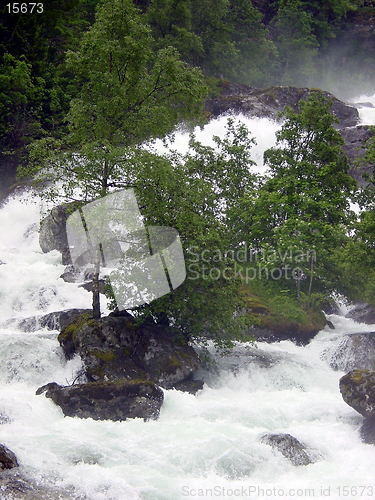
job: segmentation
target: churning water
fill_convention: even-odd
[[[146,422],[140,419],[118,422],[63,417],[61,410],[50,400],[34,394],[37,388],[48,382],[71,383],[82,365],[78,358],[67,363],[57,341],[58,332],[42,330],[28,334],[9,328],[0,330],[0,441],[16,453],[23,474],[43,484],[52,484],[70,492],[70,498],[83,496],[91,500],[150,500],[280,498],[369,498],[373,495],[375,447],[363,444],[357,434],[363,418],[344,403],[337,384],[343,372],[333,371],[329,365],[329,352],[345,333],[372,330],[340,316],[330,316],[336,330],[323,329],[307,347],[298,347],[287,341],[269,345],[259,343],[257,348],[247,344],[238,344],[230,355],[221,358],[211,347],[212,367],[201,371],[205,386],[196,396],[172,390],[164,390],[165,400],[159,420]],[[38,243],[39,207],[19,197],[7,202],[0,211],[0,324],[12,317],[25,317],[73,307],[90,307],[91,295],[76,284],[65,283],[59,276],[64,272],[59,252],[42,253]],[[288,433],[316,451],[317,461],[307,466],[294,466],[280,454],[260,441],[266,432]],[[264,148],[273,144],[276,125],[265,120],[246,120],[260,144],[254,155],[258,162]],[[212,123],[209,135],[222,133],[225,119]]]

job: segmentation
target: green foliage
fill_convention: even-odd
[[[285,121],[281,129],[277,134],[277,147],[267,150],[264,155],[265,162],[270,171],[270,176],[264,180],[256,200],[249,200],[247,218],[249,226],[249,243],[259,249],[263,265],[270,269],[280,264],[283,268],[284,278],[287,270],[298,269],[299,274],[285,282],[286,287],[296,282],[298,295],[301,301],[300,285],[303,285],[308,296],[308,307],[310,303],[313,274],[319,276],[319,290],[332,290],[335,280],[335,268],[332,250],[341,242],[345,235],[345,229],[355,219],[349,204],[355,189],[355,182],[348,173],[348,161],[341,149],[343,141],[340,135],[333,126],[335,119],[329,112],[330,103],[318,93],[313,93],[307,102],[299,101],[300,113],[297,113],[290,108],[283,113]]]
[[[68,52],[68,66],[75,74],[80,91],[78,97],[72,100],[67,118],[70,132],[63,140],[50,137],[36,142],[30,146],[30,163],[25,173],[38,174],[36,178],[42,184],[57,178],[61,181],[63,195],[72,200],[76,187],[81,188],[78,197],[88,199],[106,195],[107,188],[130,186],[133,180],[131,173],[131,162],[136,154],[134,149],[124,149],[124,146],[134,146],[149,138],[161,136],[168,132],[183,118],[188,119],[199,114],[205,89],[200,71],[189,67],[179,60],[176,50],[169,48],[160,50],[156,55],[152,51],[152,39],[149,28],[144,24],[139,13],[130,0],[118,0],[109,7],[105,4],[99,7],[95,24],[85,34],[77,52]],[[58,191],[54,183],[46,193],[50,197],[58,196]]]
[[[279,82],[284,85],[295,84],[293,85],[307,86],[313,75],[314,67],[313,60],[317,53],[318,42],[313,32],[312,25],[313,15],[305,10],[302,0],[280,0],[278,12],[271,24],[274,38],[275,38],[279,56],[278,63],[280,67]]]
[[[72,134],[77,142],[106,141],[112,144],[134,144],[147,138],[162,136],[183,118],[190,118],[199,112],[205,90],[200,70],[190,68],[180,60],[177,52],[171,48],[165,48],[154,54],[152,50],[153,41],[149,29],[144,23],[130,0],[118,0],[110,5],[105,4],[99,7],[94,25],[84,36],[78,52],[68,52],[68,65],[77,76],[82,87],[79,96],[71,102],[71,108],[68,117]]]
[[[7,52],[2,58],[2,63],[0,67],[0,135],[2,147],[12,151],[18,149],[39,132],[39,124],[38,120],[40,111],[34,104],[42,99],[44,82],[42,78],[33,78],[31,74],[31,66],[24,57],[17,59]]]
[[[215,138],[216,148],[204,146],[191,136],[189,152],[184,155],[174,152],[161,156],[152,152],[138,151],[133,160],[133,183],[146,225],[160,225],[175,228],[179,233],[185,254],[187,277],[184,283],[172,292],[148,305],[141,306],[133,312],[142,317],[149,317],[158,322],[170,322],[180,331],[191,338],[207,339],[212,338],[220,345],[228,345],[233,338],[240,338],[248,318],[238,315],[234,318],[234,313],[239,312],[243,305],[243,297],[240,288],[241,281],[236,278],[234,260],[227,252],[231,249],[236,236],[235,218],[239,209],[238,202],[245,193],[254,189],[255,176],[249,172],[250,154],[253,141],[243,125],[236,126],[230,121],[225,139]]]
[[[370,304],[375,305],[375,203],[375,142],[373,137],[367,141],[366,148],[366,155],[359,163],[373,169],[372,174],[363,174],[366,184],[361,188],[357,194],[356,200],[361,210],[357,223],[355,224],[352,236],[342,248],[338,252],[338,257],[341,269],[342,280],[346,287],[345,291],[347,296],[353,300],[367,300]],[[374,126],[371,132],[375,132]]]

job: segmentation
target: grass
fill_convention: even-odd
[[[244,296],[246,312],[250,320],[251,324],[277,332],[287,333],[288,332],[304,334],[322,329],[326,323],[326,319],[324,314],[318,306],[315,311],[311,307],[308,311],[299,305],[296,291],[292,289],[288,289],[280,282],[269,280],[254,279],[242,283],[241,290]]]

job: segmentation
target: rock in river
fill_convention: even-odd
[[[122,380],[114,382],[97,382],[64,387],[54,383],[47,384],[37,390],[37,395],[45,393],[54,403],[60,406],[65,416],[84,418],[91,418],[95,420],[105,420],[122,421],[131,418],[142,418],[146,420],[158,418],[164,396],[162,390],[150,381],[135,380],[129,381]]]

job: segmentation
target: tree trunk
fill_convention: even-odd
[[[93,319],[99,319],[101,315],[100,308],[100,304],[99,283],[100,261],[101,256],[100,251],[99,245],[96,251],[95,262],[95,266],[93,280],[92,285],[93,303],[92,301],[93,307]]]
[[[311,260],[311,271],[309,287],[308,294],[308,300],[307,309],[309,310],[310,308],[311,294],[313,278],[314,266],[314,256],[312,253]]]
[[[301,275],[301,271],[298,271],[296,282],[297,291],[297,295],[300,307],[301,305],[302,307],[301,300],[300,289]]]

